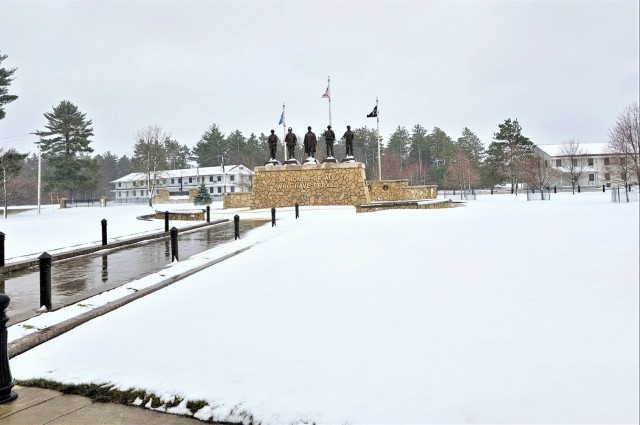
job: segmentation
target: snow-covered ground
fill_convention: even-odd
[[[122,388],[138,387],[157,394],[207,400],[210,404],[198,413],[199,418],[234,419],[229,411],[245,410],[264,423],[318,422],[323,423],[638,423],[639,389],[639,203],[611,204],[609,193],[558,194],[549,201],[526,202],[526,196],[484,195],[457,208],[437,210],[398,210],[356,214],[353,207],[302,207],[300,219],[295,221],[292,209],[279,209],[277,227],[263,226],[243,238],[196,256],[213,258],[236,247],[253,246],[249,250],[62,335],[10,360],[15,379],[45,378],[69,382],[110,382]],[[76,218],[46,226],[38,231],[58,233],[58,247],[99,240],[99,217],[79,210],[59,212]],[[123,211],[118,223],[130,233],[144,230]],[[87,221],[96,227],[97,236],[84,241],[79,233]],[[240,216],[268,216],[268,211],[240,211]],[[0,228],[5,233],[6,224],[23,218],[12,215]],[[25,218],[25,223],[44,222],[43,217]],[[196,258],[166,267],[185,267]],[[26,247],[21,253],[42,251]],[[222,216],[236,211],[215,211]]]

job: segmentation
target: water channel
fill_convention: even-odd
[[[161,269],[171,261],[170,238],[152,240],[124,247],[54,262],[51,271],[52,293],[52,305],[54,310],[145,276]],[[5,293],[12,299],[6,313],[10,316],[10,323],[23,320],[32,315],[39,306],[40,297],[39,280],[39,266],[27,269],[0,275],[0,291]],[[228,222],[178,235],[178,250],[180,260],[186,260],[192,255],[205,251],[215,246],[234,239],[234,222]],[[240,221],[240,235],[267,222],[259,219],[249,221]]]

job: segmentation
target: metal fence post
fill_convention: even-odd
[[[297,202],[295,205],[295,218],[298,219],[299,217],[299,205]]]
[[[107,221],[106,219],[102,219],[101,221],[102,239],[102,244],[103,246],[107,245]]]
[[[11,401],[17,398],[18,396],[12,389],[15,384],[11,374],[8,355],[8,341],[6,324],[9,319],[6,314],[6,309],[10,303],[10,299],[5,293],[0,293],[0,405]]]
[[[236,214],[234,217],[234,231],[235,239],[236,241],[239,237],[240,239],[240,232],[239,225],[240,219],[239,215]]]
[[[605,191],[605,186],[603,183],[602,190],[604,194]]]
[[[4,267],[5,265],[5,235],[4,233],[0,231],[0,267]]]
[[[207,205],[206,210],[206,222],[209,223],[210,223],[210,207],[211,206]]]
[[[38,257],[39,262],[40,276],[40,307],[45,306],[49,312],[52,308],[51,295],[51,276],[52,256],[45,251],[41,256]]]
[[[175,261],[179,261],[178,244],[178,230],[176,227],[172,227],[170,231],[172,257],[172,261],[173,263],[175,257]]]
[[[166,210],[164,214],[165,228],[165,232],[169,232],[169,212],[167,211]]]
[[[272,226],[273,228],[276,224],[276,209],[274,208],[271,209],[271,214]]]

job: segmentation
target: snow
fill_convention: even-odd
[[[155,394],[210,402],[193,416],[203,419],[246,421],[248,417],[263,423],[602,423],[638,423],[639,389],[639,212],[637,203],[612,204],[609,193],[558,194],[549,202],[527,202],[525,196],[478,194],[478,200],[447,210],[389,210],[356,215],[354,207],[300,207],[300,219],[295,221],[293,208],[278,209],[278,226],[262,226],[243,237],[168,267],[142,281],[159,282],[175,268],[185,270],[244,247],[250,249],[70,331],[10,360],[15,379],[46,378],[69,382],[107,382],[118,388],[139,388]],[[76,236],[73,228],[98,227],[101,216],[76,209],[39,217],[10,216],[5,223],[16,234],[14,252],[37,252],[22,235],[30,233],[29,227],[11,227],[11,221],[35,224],[49,219],[59,219],[46,228],[59,235],[64,222],[71,225],[59,246],[92,242],[88,232]],[[215,210],[216,216],[269,217],[269,210]],[[121,210],[119,233],[148,231]],[[9,328],[10,340],[22,325]],[[33,318],[44,320],[56,312]],[[59,220],[62,213],[75,219]]]

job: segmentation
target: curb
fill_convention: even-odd
[[[102,306],[96,308],[80,315],[54,325],[43,330],[23,337],[8,344],[8,356],[11,358],[23,353],[80,325],[112,311],[129,303],[161,289],[211,266],[241,253],[251,248],[251,245],[210,261],[204,264],[189,270],[166,279],[150,287],[139,290],[120,299]]]

